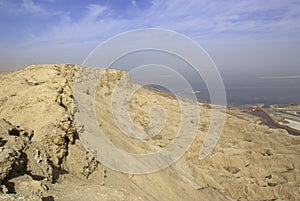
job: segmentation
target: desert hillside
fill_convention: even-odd
[[[74,118],[74,100],[73,87],[80,68],[86,68],[68,64],[30,65],[23,70],[0,74],[0,200],[150,200],[273,200],[299,200],[300,194],[300,137],[289,135],[285,129],[273,129],[260,124],[258,117],[243,113],[234,108],[228,108],[224,127],[219,142],[210,155],[201,161],[198,155],[208,129],[211,115],[211,106],[205,103],[197,103],[201,116],[197,131],[197,136],[189,150],[173,165],[155,173],[138,175],[122,173],[108,168],[99,162],[92,151],[83,146],[80,135],[80,131],[76,130]],[[127,76],[125,72],[111,69],[99,69],[103,74],[98,86],[95,98],[95,110],[98,122],[109,140],[117,147],[128,152],[140,154],[153,152],[164,148],[173,140],[181,122],[179,103],[174,96],[140,87],[131,98],[129,103],[130,117],[133,124],[137,127],[147,131],[150,137],[146,140],[139,140],[125,135],[116,124],[114,120],[118,115],[122,115],[121,111],[114,114],[112,110],[112,102],[113,90],[123,77]],[[158,105],[165,109],[166,120],[159,135],[151,136],[151,130],[146,129],[151,125],[150,110],[154,105]],[[128,79],[130,86],[135,84]],[[154,117],[161,114],[155,112]]]

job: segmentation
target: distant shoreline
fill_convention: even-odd
[[[292,128],[288,126],[280,124],[279,123],[279,122],[274,119],[265,109],[261,107],[257,107],[256,110],[256,111],[250,113],[261,118],[265,120],[265,122],[264,124],[273,128],[279,128],[287,130],[289,134],[296,136],[300,136],[300,131]]]
[[[277,121],[264,109],[265,105],[266,104],[260,103],[262,104],[256,104],[236,105],[232,105],[228,104],[225,106],[230,107],[239,108],[243,108],[249,111],[249,114],[251,114],[259,117],[263,119],[264,123],[262,123],[272,128],[278,128],[287,130],[290,135],[296,136],[300,136],[300,130],[297,130],[285,125],[281,124]],[[169,91],[165,89],[158,86],[159,87],[151,86],[144,86],[146,89],[154,91],[159,94],[168,97],[175,99],[177,97]],[[202,100],[197,99],[197,102],[210,104],[209,102]],[[285,106],[296,105],[298,104],[283,104],[280,106]],[[250,110],[255,110],[256,111],[252,111]]]

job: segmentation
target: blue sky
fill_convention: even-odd
[[[186,35],[199,43],[211,56],[219,68],[225,73],[258,71],[263,76],[300,74],[300,0],[188,0],[109,0],[95,1],[89,0],[85,1],[57,0],[0,0],[0,40],[1,44],[0,51],[0,70],[20,69],[32,63],[72,63],[81,64],[90,51],[103,41],[117,34],[134,29],[148,28],[152,27],[170,29]]]

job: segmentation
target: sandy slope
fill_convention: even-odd
[[[187,153],[178,161],[170,167],[155,173],[144,175],[130,175],[114,171],[102,165],[83,147],[75,130],[73,118],[72,92],[74,80],[80,67],[72,65],[33,65],[23,70],[10,73],[0,74],[0,117],[4,119],[0,124],[1,131],[0,140],[0,176],[3,192],[7,194],[0,194],[0,200],[15,200],[19,199],[46,200],[273,200],[297,200],[300,195],[300,138],[288,135],[285,130],[275,130],[258,124],[255,117],[241,118],[241,113],[234,110],[228,112],[224,129],[219,142],[211,154],[203,160],[198,160],[198,154],[209,125],[211,112],[209,105],[199,103],[201,119],[196,139]],[[161,105],[165,110],[167,118],[160,136],[153,137],[143,142],[124,135],[113,121],[111,104],[112,90],[125,73],[114,70],[108,70],[101,81],[96,94],[96,109],[97,117],[108,138],[118,147],[129,152],[138,153],[146,153],[161,149],[168,145],[173,138],[180,124],[180,111],[176,99],[168,95],[142,88],[135,93],[130,102],[130,116],[134,124],[142,129],[150,125],[149,109],[154,105]],[[16,191],[17,194],[8,194]]]

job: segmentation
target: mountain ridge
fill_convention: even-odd
[[[300,194],[299,186],[300,138],[288,135],[284,129],[273,129],[259,124],[258,118],[233,109],[228,112],[220,141],[209,156],[201,161],[198,157],[199,151],[210,123],[211,111],[210,105],[205,103],[198,103],[201,117],[197,137],[188,151],[174,164],[169,167],[158,172],[144,175],[131,175],[118,172],[106,167],[96,160],[95,156],[84,148],[74,124],[73,103],[73,86],[79,71],[82,67],[70,64],[37,64],[18,71],[0,74],[0,108],[1,126],[1,150],[0,155],[2,159],[0,165],[1,191],[0,198],[8,200],[35,200],[51,199],[56,200],[161,200],[244,200],[297,200]],[[147,127],[151,122],[149,111],[153,105],[157,104],[163,106],[167,114],[167,119],[162,135],[142,143],[123,135],[113,120],[111,104],[112,93],[118,82],[125,74],[117,70],[105,69],[106,77],[101,81],[96,93],[96,112],[97,118],[108,137],[117,147],[130,152],[142,153],[152,151],[151,147],[162,149],[168,145],[173,138],[180,120],[180,112],[177,101],[173,97],[164,96],[159,92],[143,88],[139,89],[131,98],[130,105],[131,116],[134,124],[141,128]],[[13,153],[11,158],[8,153]]]

